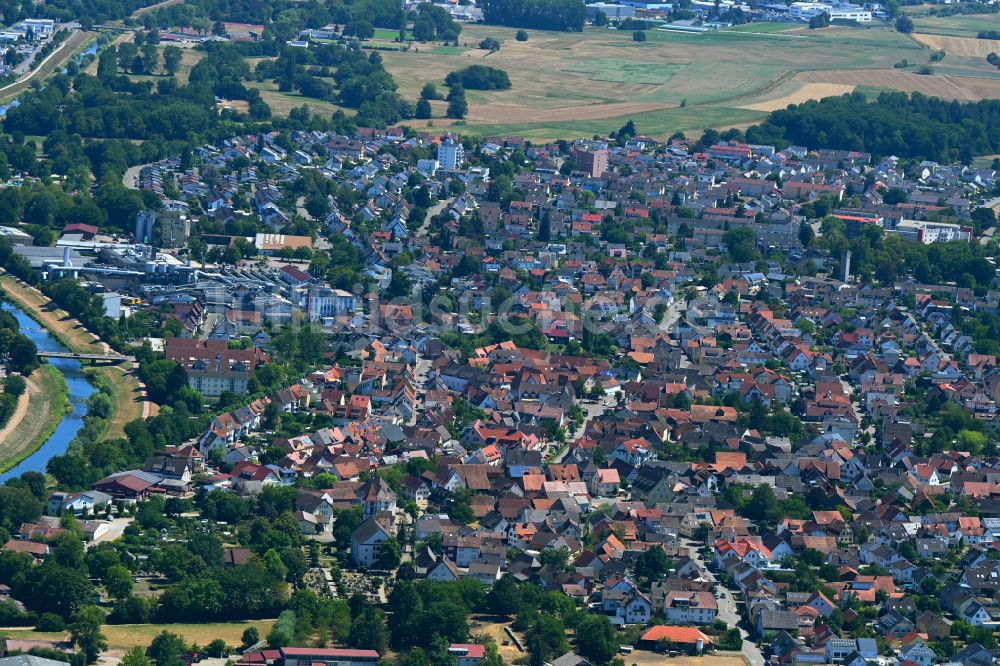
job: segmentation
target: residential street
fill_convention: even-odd
[[[738,627],[743,638],[741,654],[748,660],[749,666],[764,666],[765,660],[760,648],[752,641],[748,640],[749,634],[740,624],[741,620],[733,595],[735,591],[722,585],[714,575],[707,567],[705,562],[698,551],[700,544],[686,539],[682,542],[690,549],[692,559],[696,562],[706,578],[717,584],[718,590],[716,596],[718,607],[718,618],[724,621],[731,627]]]

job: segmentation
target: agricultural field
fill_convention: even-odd
[[[1000,71],[975,56],[982,47],[966,45],[952,57],[934,65],[934,74],[916,75],[915,67],[928,64],[936,37],[922,43],[884,26],[865,28],[834,27],[817,31],[781,23],[760,23],[700,35],[651,29],[645,43],[632,42],[631,32],[589,27],[582,33],[531,32],[528,42],[515,42],[513,29],[479,25],[464,25],[459,47],[416,43],[408,52],[380,52],[387,69],[394,75],[403,96],[414,100],[428,80],[441,86],[447,73],[477,63],[505,69],[514,86],[508,91],[468,91],[469,115],[459,123],[464,133],[480,135],[515,133],[539,140],[613,131],[632,118],[640,132],[661,136],[678,131],[697,132],[707,127],[745,126],[763,118],[767,112],[794,103],[849,92],[857,88],[915,90],[961,100],[1000,97]],[[435,103],[433,121],[408,121],[413,126],[447,127],[455,122],[443,117],[444,104]],[[495,54],[476,48],[487,35],[503,43]],[[908,70],[892,68],[904,59],[912,66]]]
[[[982,31],[1000,31],[1000,14],[988,14],[962,15],[943,17],[913,14],[915,33],[924,33],[976,38],[977,34]]]

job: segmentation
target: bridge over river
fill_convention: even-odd
[[[88,361],[93,364],[116,364],[124,362],[135,362],[135,357],[118,354],[77,353],[66,351],[44,351],[40,350],[37,357],[44,358],[50,358],[73,359],[81,362]]]

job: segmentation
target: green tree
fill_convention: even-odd
[[[182,59],[182,51],[179,47],[170,45],[164,48],[163,51],[163,59],[165,69],[170,76],[174,76],[177,72]]]
[[[254,645],[260,641],[259,630],[254,626],[249,626],[242,632],[241,641],[243,648],[248,648]]]
[[[422,88],[420,98],[426,100],[436,100],[441,98],[436,85],[432,82],[426,82]]]
[[[530,653],[530,662],[532,666],[541,666],[546,662],[552,661],[556,657],[568,651],[569,646],[565,633],[565,626],[559,618],[551,615],[542,614],[538,616],[527,632],[526,637],[526,643]]]
[[[347,641],[354,648],[375,650],[381,653],[385,651],[388,645],[389,636],[386,628],[385,613],[378,609],[368,608],[358,617],[352,623],[350,634]]]
[[[518,30],[515,34],[516,41],[520,42],[524,42],[529,39],[529,35],[527,31],[523,30]]]
[[[79,647],[88,665],[96,662],[100,652],[108,647],[106,637],[102,634],[101,629],[105,616],[103,611],[96,606],[85,606],[76,611],[71,618],[69,629],[73,643]]]
[[[487,596],[487,603],[491,612],[497,615],[509,616],[518,614],[521,606],[521,591],[512,576],[503,576],[493,586]]]
[[[119,563],[110,567],[103,579],[108,594],[113,598],[120,601],[131,595],[133,588],[133,577],[130,571],[124,566]]]
[[[635,567],[635,572],[636,576],[653,581],[663,578],[667,575],[672,565],[671,561],[667,556],[662,547],[655,546],[647,549],[638,557]]]
[[[401,548],[398,541],[395,537],[391,537],[380,546],[378,557],[375,564],[378,569],[392,570],[399,566],[401,559]]]
[[[363,20],[356,20],[346,25],[343,30],[343,34],[362,40],[372,39],[376,33],[371,23]]]
[[[181,636],[164,630],[155,637],[146,651],[146,655],[152,659],[157,666],[186,666],[188,647]]]
[[[468,105],[465,94],[464,89],[459,86],[453,86],[449,95],[449,103],[445,114],[450,118],[457,119],[463,119],[468,112]]]
[[[134,646],[127,651],[123,656],[121,660],[121,666],[153,666],[153,662],[145,653],[142,648],[138,646]]]
[[[895,26],[896,30],[901,33],[908,34],[912,33],[914,29],[914,24],[912,18],[906,14],[902,14],[896,19]]]
[[[617,652],[617,645],[614,628],[607,616],[588,614],[578,624],[575,631],[576,637],[577,649],[580,654],[596,664],[602,664],[609,663]]]
[[[93,598],[94,591],[87,574],[82,568],[70,568],[61,566],[52,559],[34,568],[25,576],[23,592],[31,594],[18,595],[29,609],[39,612],[53,612],[65,618],[69,617]]]

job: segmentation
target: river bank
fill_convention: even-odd
[[[44,374],[39,375],[39,392],[44,393],[44,398],[40,395],[37,403],[32,399],[23,418],[15,426],[23,434],[24,440],[14,439],[15,433],[7,440],[17,451],[7,451],[8,463],[16,457],[21,460],[0,474],[0,483],[29,471],[45,473],[48,461],[53,457],[63,454],[84,425],[88,398],[97,390],[86,378],[77,360],[68,358],[53,358],[43,366]],[[67,351],[66,347],[48,330],[21,308],[7,292],[7,299],[0,307],[9,312],[17,319],[20,331],[42,351]]]
[[[2,274],[0,278],[0,286],[9,300],[40,324],[63,346],[76,353],[107,353],[111,349],[76,320],[60,309],[47,297],[35,288],[25,285],[8,274]],[[116,438],[124,436],[124,427],[128,422],[142,417],[147,413],[155,413],[155,409],[144,409],[144,396],[130,362],[114,366],[97,366],[92,370],[107,382],[112,392],[113,411],[105,437]]]
[[[52,435],[67,412],[72,410],[67,382],[59,370],[50,365],[42,365],[27,379],[25,392],[20,396],[17,409],[6,426],[0,432],[0,474],[11,470],[38,450]]]

